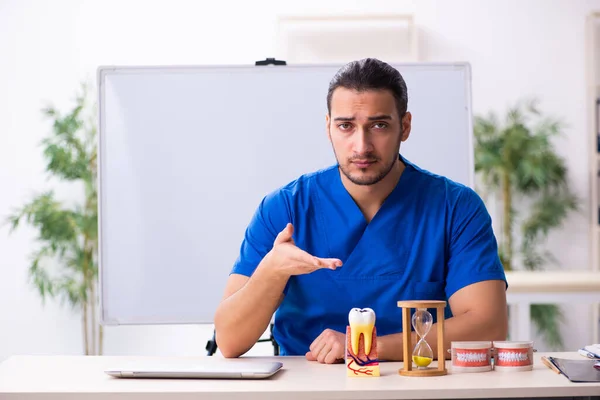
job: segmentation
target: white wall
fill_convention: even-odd
[[[361,12],[413,13],[420,31],[419,48],[422,61],[467,61],[472,64],[474,111],[483,113],[490,109],[502,110],[523,95],[536,95],[541,98],[544,111],[564,118],[569,124],[566,137],[558,141],[560,153],[567,158],[571,184],[584,201],[584,214],[572,216],[563,231],[551,236],[551,247],[561,247],[556,256],[566,268],[588,269],[588,172],[585,104],[584,25],[586,13],[600,9],[600,1],[543,0],[451,1],[295,1],[211,2],[189,1],[34,1],[0,0],[0,219],[35,192],[46,187],[39,143],[50,127],[41,117],[39,110],[48,100],[67,108],[80,81],[95,79],[95,68],[101,64],[220,64],[249,63],[275,54],[275,21],[278,14]],[[79,316],[51,302],[42,308],[37,295],[27,283],[28,254],[33,250],[35,231],[23,229],[9,237],[5,226],[0,231],[0,361],[13,354],[79,354],[82,350]],[[192,355],[204,354],[203,348],[212,331],[210,326],[161,326],[157,327],[120,327],[106,329],[105,354],[159,354]],[[571,328],[565,330],[567,349],[574,349],[591,340],[586,308],[578,307],[575,312],[585,320],[569,318]],[[271,345],[261,343],[251,353],[270,354]]]

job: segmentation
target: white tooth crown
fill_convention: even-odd
[[[473,352],[457,352],[456,355],[457,360],[463,362],[472,363],[476,363],[480,362],[487,361],[487,354],[485,353]]]
[[[358,350],[360,334],[362,333],[364,342],[364,350],[367,355],[370,353],[372,342],[372,335],[375,324],[375,312],[370,308],[352,308],[349,313],[349,322],[351,329],[351,342],[353,353],[357,356],[359,349]]]
[[[498,357],[500,361],[507,362],[521,362],[528,361],[528,353],[526,352],[517,352],[507,351],[503,351],[498,353]]]

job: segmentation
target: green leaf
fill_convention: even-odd
[[[564,345],[560,330],[560,326],[564,323],[564,315],[559,306],[550,304],[533,304],[530,309],[532,320],[537,329],[537,333],[543,338],[544,342],[554,350],[561,350]]]
[[[29,270],[29,274],[30,280],[39,291],[43,304],[45,304],[46,297],[54,297],[54,283],[46,270],[40,264],[45,259],[52,255],[53,253],[51,249],[47,247],[42,247],[39,251],[33,254],[32,261]]]
[[[522,249],[523,265],[528,270],[538,270],[543,268],[546,261],[546,257],[542,254],[533,246],[527,246]]]
[[[62,204],[54,199],[53,191],[49,191],[36,196],[33,200],[26,204],[19,210],[9,217],[15,227],[17,226],[21,219],[25,219],[27,223],[38,229],[39,233],[39,240],[49,242],[54,250],[66,245],[77,237],[78,233],[74,218],[73,211],[63,208]]]
[[[577,210],[578,206],[578,202],[574,195],[568,192],[560,192],[558,193],[546,193],[537,201],[532,205],[529,217],[524,221],[522,226],[523,236],[523,245],[526,247],[542,239],[546,238],[551,229],[559,227],[565,219],[569,211]]]
[[[84,303],[86,299],[87,287],[81,282],[72,277],[63,277],[56,285],[57,290],[60,294],[61,302],[66,302],[73,308],[79,307]]]

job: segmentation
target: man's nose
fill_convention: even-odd
[[[354,148],[354,152],[358,154],[364,154],[369,152],[373,150],[371,140],[370,133],[366,130],[362,128],[359,128],[356,133],[355,137]]]

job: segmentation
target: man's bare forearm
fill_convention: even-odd
[[[506,340],[507,332],[507,324],[504,318],[486,317],[472,313],[467,313],[450,318],[444,321],[444,353],[446,358],[451,357],[447,351],[450,347],[451,341],[461,341]],[[402,333],[382,336],[378,341],[379,358],[382,360],[395,361],[401,361],[404,359],[403,350],[403,342]],[[438,334],[438,325],[436,322],[431,328],[426,338],[426,340],[432,349],[434,358],[437,358],[438,350],[437,342]],[[411,331],[411,353],[418,340],[416,333]]]
[[[271,267],[266,257],[243,287],[223,301],[216,310],[215,317],[216,340],[221,353],[226,357],[237,357],[248,351],[256,342],[265,331],[282,298],[284,289],[287,282],[287,278],[271,273]]]

